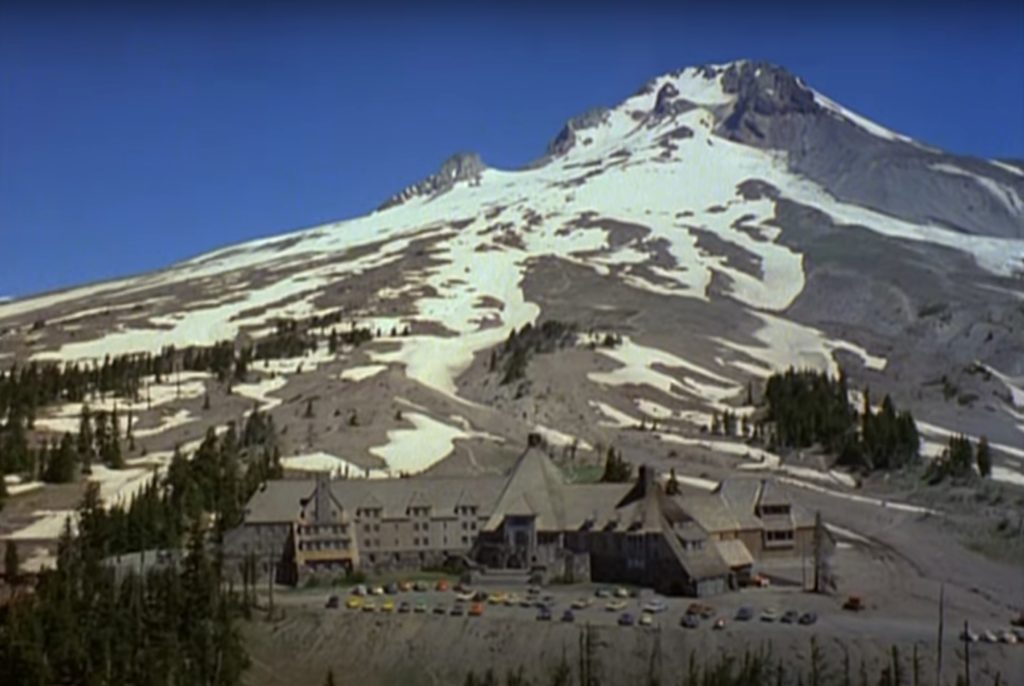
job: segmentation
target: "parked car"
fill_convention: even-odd
[[[358,596],[350,596],[346,602],[346,607],[349,609],[359,609],[363,604],[363,598]]]
[[[627,604],[624,600],[612,600],[607,602],[605,606],[606,611],[613,612],[618,612],[622,611],[626,608]]]
[[[628,612],[624,612],[619,616],[618,621],[619,626],[633,626],[635,623],[635,619],[633,615]]]
[[[534,601],[528,597],[524,597],[519,600],[519,606],[524,608],[528,608],[533,607]]]
[[[468,612],[469,616],[477,617],[483,615],[483,604],[479,602],[473,602],[470,606],[470,608]]]
[[[606,588],[598,588],[595,592],[595,596],[598,598],[605,599],[612,597],[612,591]]]
[[[353,587],[350,592],[352,595],[359,596],[364,596],[368,595],[368,590],[365,584],[358,584]]]
[[[999,639],[995,633],[990,630],[985,630],[981,635],[981,640],[987,643],[997,643]]]
[[[425,592],[429,590],[429,585],[424,581],[420,580],[413,583],[413,590],[417,592]]]
[[[769,607],[771,608],[765,608],[762,612],[760,618],[762,622],[776,622],[779,618],[779,612],[777,609]]]
[[[361,608],[361,611],[371,613],[376,611],[376,606],[374,600],[368,600],[364,602]]]
[[[546,606],[541,606],[538,611],[537,620],[542,621],[549,621],[553,618],[550,609]]]
[[[448,609],[446,605],[442,603],[435,606],[432,613],[439,615],[447,615]]]
[[[680,624],[683,628],[694,629],[699,628],[700,622],[698,615],[692,614],[684,614],[681,619]]]
[[[798,612],[794,610],[787,610],[782,616],[780,620],[783,623],[790,624],[798,622],[800,616]]]
[[[1024,627],[1020,627],[1012,630],[1017,637],[1019,643],[1024,643]]]
[[[643,612],[654,614],[660,613],[666,611],[668,608],[667,604],[663,598],[653,598],[644,604],[643,608]]]
[[[977,633],[969,629],[966,628],[960,632],[959,637],[960,641],[965,641],[973,643],[979,641],[980,637]]]
[[[645,611],[641,613],[638,622],[640,626],[653,626],[653,615],[650,613]]]
[[[531,596],[540,594],[540,587],[536,585],[529,585],[527,592]]]
[[[580,610],[586,609],[588,607],[592,604],[592,600],[589,598],[578,598],[572,602],[571,606],[573,609]]]
[[[441,592],[446,592],[449,590],[449,586],[448,581],[444,579],[441,579],[436,582],[435,586],[435,590]]]
[[[726,622],[725,618],[721,618],[716,619],[713,625],[713,630],[723,630],[726,626]]]
[[[386,594],[390,595],[394,595],[399,592],[399,588],[397,582],[391,582],[386,585],[384,589]]]
[[[570,609],[566,609],[562,614],[561,621],[570,623],[575,621],[575,616],[574,612]]]
[[[486,602],[489,596],[487,592],[481,590],[474,593],[473,592],[472,599],[475,602]]]
[[[513,607],[519,604],[520,600],[519,594],[511,593],[506,596],[504,601],[504,605],[508,607]]]
[[[456,596],[457,601],[464,602],[475,602],[475,594],[466,592],[468,593],[458,593]]]
[[[507,596],[504,592],[492,592],[488,598],[487,602],[492,605],[504,604],[504,602]]]
[[[414,607],[414,613],[422,614],[427,612],[428,608],[427,604],[421,601],[417,603]]]
[[[463,582],[460,582],[455,585],[453,590],[459,593],[471,593],[472,591],[469,585]]]
[[[462,603],[457,602],[453,606],[450,612],[450,616],[463,616],[465,613],[465,609]]]
[[[401,601],[396,608],[398,613],[406,614],[410,612],[412,608],[411,604],[407,601]]]
[[[627,588],[623,587],[618,587],[614,590],[613,595],[618,598],[630,598],[630,592]]]
[[[748,621],[752,619],[754,615],[754,609],[750,606],[741,606],[738,610],[735,617],[736,621]]]
[[[413,588],[413,584],[407,580],[403,580],[398,583],[398,587],[400,592],[410,592]]]
[[[857,612],[866,609],[863,600],[860,596],[849,596],[842,606],[844,610]]]
[[[382,604],[380,608],[382,612],[390,613],[395,610],[395,604],[392,599],[388,598]]]
[[[329,609],[336,609],[339,607],[340,603],[339,599],[337,595],[332,595],[327,599],[325,607]]]
[[[384,590],[382,586],[378,585],[374,585],[370,590],[370,594],[375,596],[379,596],[384,594]]]
[[[812,612],[806,612],[801,615],[798,621],[802,625],[812,625],[816,623],[817,619],[816,613]]]
[[[1015,633],[1009,630],[1004,630],[999,634],[999,638],[1000,642],[1008,644],[1018,644],[1018,639]]]

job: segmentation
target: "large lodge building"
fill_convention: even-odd
[[[506,475],[451,478],[415,477],[393,479],[279,480],[266,483],[247,504],[244,524],[229,534],[228,551],[236,559],[252,554],[285,583],[295,583],[312,575],[337,575],[348,571],[435,567],[454,562],[472,567],[524,570],[547,581],[636,583],[670,594],[707,595],[723,592],[748,577],[754,564],[768,558],[809,556],[813,544],[814,516],[798,505],[771,479],[729,478],[710,493],[669,495],[652,468],[642,466],[634,484],[569,484],[533,436],[529,446]]]

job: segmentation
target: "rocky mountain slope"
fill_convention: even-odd
[[[332,321],[316,329],[321,346],[304,357],[254,365],[248,379],[229,388],[195,374],[196,393],[177,393],[153,413],[151,449],[196,439],[211,421],[241,414],[256,401],[289,428],[287,453],[301,465],[331,465],[382,474],[427,469],[489,469],[534,429],[556,444],[592,448],[623,442],[636,424],[658,421],[636,449],[660,454],[695,441],[713,412],[741,405],[749,382],[789,366],[847,370],[855,387],[870,385],[874,398],[886,392],[914,411],[932,453],[950,431],[988,436],[997,452],[997,479],[1024,482],[1024,163],[951,156],[853,114],[775,65],[737,62],[682,70],[656,78],[616,106],[570,120],[534,165],[513,172],[486,167],[475,154],[457,154],[435,175],[397,194],[367,216],[217,250],[160,271],[0,304],[0,366],[45,360],[71,361],[266,336],[280,319]],[[579,340],[529,357],[522,378],[506,379],[501,346],[512,331],[554,320],[576,326]],[[366,328],[377,334],[369,343],[327,351],[329,329]],[[38,419],[39,431],[67,429],[77,408],[66,406]],[[212,415],[198,408],[205,393],[214,394]],[[599,344],[610,331],[623,339],[615,348]]]

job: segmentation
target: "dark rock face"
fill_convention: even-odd
[[[563,155],[573,148],[577,139],[575,132],[598,126],[608,119],[609,113],[608,108],[595,108],[569,120],[563,127],[557,136],[548,144],[546,152],[548,156],[553,157]]]
[[[684,99],[678,98],[679,94],[678,90],[672,83],[665,83],[658,92],[655,105],[652,111],[652,115],[655,120],[660,120],[666,118],[670,118],[688,111],[694,109],[695,105],[691,102]]]
[[[408,187],[385,202],[377,209],[382,210],[400,204],[413,197],[428,195],[432,196],[448,191],[457,183],[461,181],[475,182],[487,167],[476,153],[457,153],[445,161],[437,172],[417,183]]]
[[[945,154],[907,141],[873,134],[837,112],[817,104],[812,90],[786,71],[770,64],[742,62],[731,65],[722,73],[722,89],[736,96],[736,102],[721,116],[716,134],[747,145],[787,152],[788,165],[794,171],[818,183],[838,199],[863,206],[916,223],[931,223],[970,234],[1024,239],[1024,215],[1014,198],[1024,199],[1024,177],[981,160]],[[953,174],[942,169],[955,168]],[[1007,190],[993,192],[998,186]]]

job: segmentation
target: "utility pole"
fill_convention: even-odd
[[[963,638],[964,644],[965,666],[965,686],[970,686],[970,647],[969,628],[968,621],[965,619],[964,624]]]
[[[269,607],[267,611],[267,618],[273,618],[273,548],[271,547],[267,554],[267,566],[266,583]]]
[[[937,640],[937,670],[936,685],[942,684],[942,669],[943,643],[944,621],[944,581],[940,587],[939,610],[938,635]]]

